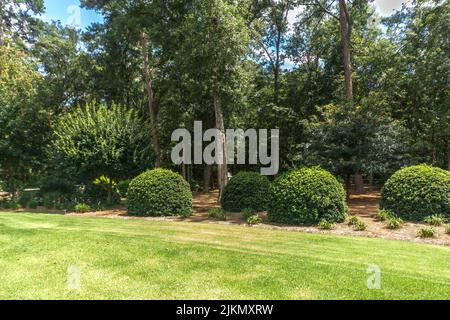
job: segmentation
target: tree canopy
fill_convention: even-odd
[[[291,0],[176,0],[172,1],[84,0],[82,6],[103,15],[104,21],[79,30],[64,26],[58,22],[42,22],[37,16],[45,11],[42,0],[11,0],[0,3],[0,179],[5,189],[14,190],[19,185],[34,185],[36,176],[58,170],[55,154],[90,179],[106,176],[117,180],[130,178],[151,167],[178,169],[189,180],[204,180],[204,190],[227,185],[228,172],[257,169],[258,165],[175,165],[169,160],[172,148],[171,133],[178,128],[193,129],[194,121],[203,121],[204,128],[263,128],[280,130],[280,153],[281,171],[313,164],[323,166],[350,184],[352,175],[382,180],[405,164],[426,163],[450,170],[450,2],[417,0],[388,17],[380,17],[371,1],[321,0],[313,1]]]

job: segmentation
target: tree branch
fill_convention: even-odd
[[[327,7],[324,6],[320,1],[321,0],[315,0],[316,5],[318,5],[321,9],[332,17],[336,19],[337,20],[339,20],[339,17],[333,13],[329,10],[330,6],[334,3],[334,1]]]

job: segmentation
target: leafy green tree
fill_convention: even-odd
[[[396,104],[393,111],[397,117],[405,119],[413,134],[417,137],[416,141],[417,151],[423,156],[423,160],[444,167],[445,162],[450,170],[450,69],[450,41],[448,35],[450,28],[450,2],[437,0],[432,2],[424,1],[416,1],[413,7],[405,8],[387,21],[392,41],[398,45],[398,53],[400,57],[395,66],[398,76],[395,81],[397,90],[397,101],[401,102]]]
[[[261,2],[257,1],[257,9],[255,9],[255,14],[258,19],[253,22],[253,26],[257,34],[256,49],[260,50],[259,55],[262,60],[263,65],[267,66],[270,72],[273,76],[273,102],[278,105],[280,90],[280,83],[282,72],[282,67],[285,61],[285,50],[289,28],[289,23],[288,18],[290,13],[295,7],[295,1],[289,0],[276,1],[272,0],[266,0]]]
[[[16,41],[19,39],[28,41],[32,40],[38,30],[39,20],[34,16],[44,12],[44,0],[2,0],[0,3],[0,46],[4,46],[5,40],[10,39]]]
[[[167,61],[171,54],[166,49],[170,48],[171,38],[166,36],[166,32],[171,29],[172,21],[172,10],[178,13],[179,4],[186,1],[177,1],[170,3],[163,1],[137,1],[115,0],[111,1],[87,0],[82,2],[84,6],[101,11],[105,18],[105,22],[102,26],[98,25],[91,29],[90,34],[91,39],[102,32],[96,42],[103,48],[102,62],[106,67],[103,73],[105,79],[110,79],[105,84],[120,89],[122,97],[114,95],[116,101],[121,101],[123,96],[127,97],[127,101],[122,103],[130,104],[129,98],[135,99],[136,95],[129,95],[137,91],[140,103],[144,94],[146,97],[146,110],[151,122],[151,129],[155,158],[155,167],[162,166],[163,157],[159,131],[158,115],[160,110],[163,83],[166,78]],[[137,76],[142,79],[140,90],[134,90]],[[124,77],[117,77],[116,70],[121,73]],[[108,74],[107,70],[110,70],[114,68],[114,72]]]
[[[73,167],[81,176],[91,180],[104,176],[105,181],[109,181],[108,192],[108,203],[111,203],[114,183],[120,179],[132,178],[142,171],[151,167],[154,155],[152,151],[151,136],[148,124],[141,118],[135,110],[131,110],[119,105],[106,106],[92,103],[82,107],[78,107],[62,115],[55,126],[55,138],[52,145],[57,160],[61,162],[67,167]]]
[[[64,27],[59,23],[43,23],[39,36],[32,48],[31,52],[37,61],[45,79],[44,85],[40,89],[40,98],[43,104],[47,106],[53,113],[58,114],[64,109],[68,107],[83,104],[94,99],[101,99],[100,93],[96,92],[98,88],[93,82],[97,80],[95,74],[99,67],[96,63],[94,58],[86,52],[79,49],[81,38],[80,32],[74,29],[68,27]]]
[[[307,162],[314,164],[319,164],[345,179],[347,191],[347,197],[349,198],[351,176],[355,174],[370,173],[386,174],[390,170],[395,170],[405,161],[406,151],[402,149],[404,144],[401,125],[391,122],[387,116],[370,106],[359,106],[355,107],[348,102],[336,105],[332,104],[321,108],[321,115],[317,122],[313,123],[310,129],[311,139],[305,150],[308,158]]]
[[[229,103],[233,100],[234,91],[240,80],[240,69],[242,62],[249,53],[250,31],[247,23],[250,1],[241,1],[238,5],[235,1],[223,0],[214,0],[208,1],[196,0],[191,3],[184,22],[180,27],[179,32],[183,32],[184,38],[177,56],[177,60],[187,73],[190,79],[196,79],[196,85],[205,88],[204,92],[209,96],[212,102],[216,128],[223,132],[225,127],[225,114],[229,109]],[[226,152],[223,152],[223,164],[218,165],[218,179],[219,187],[222,191],[227,182],[228,167],[226,163]],[[221,143],[225,144],[225,138],[222,136]]]
[[[7,182],[8,189],[14,196],[16,191],[15,180],[23,181],[38,170],[45,160],[44,153],[44,148],[49,138],[50,126],[50,120],[48,112],[38,102],[38,89],[41,85],[43,80],[35,64],[30,62],[27,54],[15,47],[8,48],[3,46],[0,50],[0,172]]]

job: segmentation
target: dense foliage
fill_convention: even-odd
[[[153,169],[145,172],[133,179],[129,186],[127,194],[127,207],[129,215],[144,216],[188,216],[192,214],[192,195],[189,184],[184,180],[182,176],[169,170],[161,169]]]
[[[382,194],[381,207],[391,212],[405,220],[414,221],[421,221],[425,218],[432,215],[442,215],[450,217],[450,172],[434,167],[427,165],[418,165],[404,168],[395,173],[386,183],[382,190]]]
[[[270,196],[268,200],[268,217],[270,221],[280,223],[298,225],[319,223],[322,219],[331,222],[341,222],[345,220],[347,213],[347,207],[345,201],[345,192],[343,187],[332,174],[318,167],[313,168],[304,168],[289,172],[281,176],[275,180],[271,187]]]
[[[65,167],[75,167],[80,175],[86,177],[91,180],[98,179],[100,185],[106,185],[108,190],[112,192],[116,180],[131,177],[151,165],[152,154],[150,130],[145,121],[134,111],[119,105],[108,107],[101,105],[91,104],[84,107],[78,107],[61,116],[55,128],[55,138],[52,146],[56,157]],[[107,183],[100,183],[101,176]]]
[[[232,212],[240,212],[245,209],[252,209],[258,211],[265,211],[267,208],[267,202],[270,186],[270,182],[267,177],[261,175],[255,172],[241,172],[234,176],[233,176],[224,189],[221,198],[221,203],[224,210]]]
[[[346,182],[348,190],[364,181],[379,186],[398,169],[407,165],[425,163],[450,170],[450,63],[449,56],[450,2],[441,0],[417,0],[387,15],[374,8],[382,2],[365,1],[215,0],[175,1],[81,0],[81,6],[102,15],[101,22],[81,29],[66,26],[61,22],[47,22],[40,19],[45,13],[44,0],[2,0],[0,7],[0,187],[14,198],[18,198],[23,189],[40,187],[41,176],[59,176],[67,178],[86,198],[106,197],[109,204],[117,201],[120,180],[128,180],[149,167],[165,167],[182,173],[195,191],[225,186],[227,172],[258,171],[262,163],[247,165],[173,165],[170,158],[172,147],[171,134],[175,129],[185,128],[192,132],[194,121],[202,121],[204,130],[211,128],[280,128],[280,174],[298,167],[319,165]],[[103,184],[93,187],[91,182],[104,176],[111,184]],[[50,195],[48,202],[63,198]]]
[[[0,45],[0,170],[2,178],[6,180],[6,189],[14,194],[17,188],[17,180],[22,181],[28,179],[31,174],[39,169],[44,161],[44,148],[50,136],[50,114],[39,102],[39,93],[38,89],[42,84],[42,77],[34,63],[30,62],[25,52],[15,47],[9,48]]]

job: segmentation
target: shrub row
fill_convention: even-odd
[[[283,174],[271,184],[267,178],[255,172],[242,172],[233,177],[223,191],[221,201],[223,211],[254,213],[267,210],[269,222],[297,225],[324,223],[332,224],[342,222],[346,219],[348,210],[345,199],[345,191],[341,183],[330,173],[318,167],[303,168]],[[450,173],[446,171],[426,165],[406,167],[394,174],[386,183],[382,191],[381,206],[385,214],[380,214],[379,219],[393,221],[393,228],[398,226],[402,220],[421,220],[431,215],[450,217]],[[148,171],[135,178],[130,184],[128,190],[127,208],[131,215],[152,216],[169,216],[173,215],[186,216],[192,214],[192,185],[185,181],[181,175],[168,170],[157,169]]]

